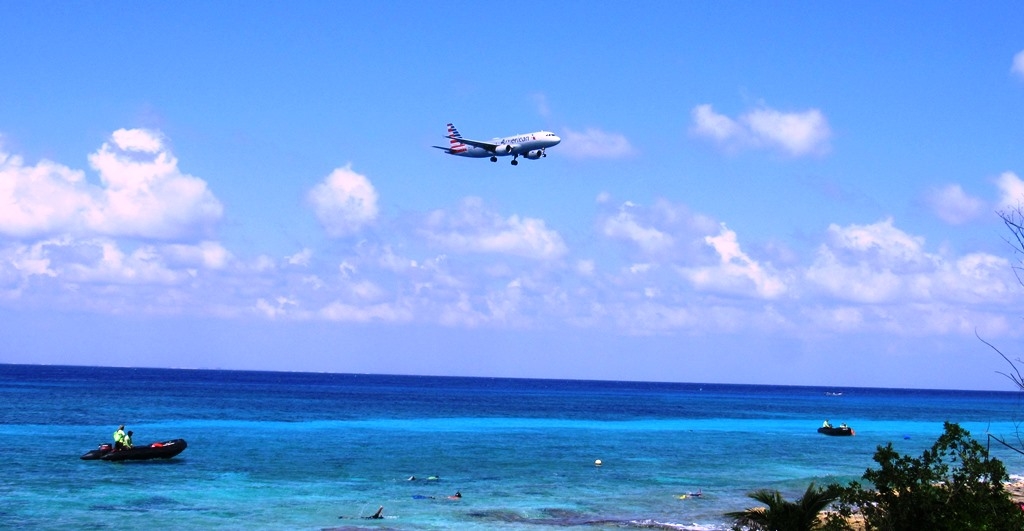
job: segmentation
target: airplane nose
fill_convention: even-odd
[[[556,145],[560,143],[561,142],[561,138],[557,136],[553,136],[553,145]]]

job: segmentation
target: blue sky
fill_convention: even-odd
[[[0,362],[709,382],[997,389],[1012,388],[996,371],[1009,368],[975,336],[975,331],[1015,358],[1020,350],[1024,289],[1013,275],[1014,256],[997,213],[1024,200],[1024,13],[1016,3],[891,5],[641,3],[633,6],[576,2],[517,4],[513,11],[399,3],[302,2],[294,4],[232,2],[155,4],[31,2],[8,5],[1,20],[0,156]],[[544,160],[511,164],[447,156],[437,149],[449,120],[467,137],[481,139],[547,129],[564,139]]]

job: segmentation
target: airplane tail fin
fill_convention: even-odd
[[[447,123],[447,133],[446,137],[450,139],[450,143],[449,152],[454,154],[464,152],[468,150],[468,146],[461,142],[462,135],[458,131],[452,123]]]

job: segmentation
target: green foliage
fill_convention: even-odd
[[[989,457],[986,449],[957,424],[946,422],[943,433],[932,447],[917,458],[901,455],[894,451],[891,443],[877,449],[874,458],[880,468],[867,470],[863,476],[874,488],[866,488],[856,481],[845,487],[833,486],[841,492],[841,514],[848,515],[855,511],[863,515],[865,530],[894,531],[910,530],[959,531],[963,530],[1018,531],[1024,529],[1024,512],[1013,503],[1003,484],[1008,478],[1004,465],[997,459]]]
[[[734,519],[736,523],[734,530],[744,526],[750,529],[769,531],[809,531],[823,528],[818,514],[837,499],[838,493],[829,488],[818,489],[812,481],[802,497],[795,502],[786,501],[778,490],[763,489],[752,492],[749,497],[767,506],[765,507],[752,508],[744,511],[727,513],[726,516]]]

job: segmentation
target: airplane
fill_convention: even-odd
[[[526,159],[535,160],[546,156],[545,149],[560,144],[561,138],[549,131],[541,131],[502,138],[495,138],[490,141],[480,141],[463,138],[452,123],[447,123],[447,137],[450,141],[450,147],[431,146],[443,150],[448,154],[473,158],[489,157],[492,162],[496,162],[498,156],[513,155],[512,165],[518,165],[518,156],[523,155]]]

